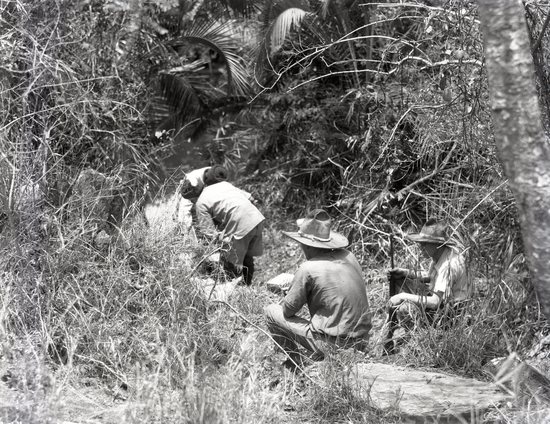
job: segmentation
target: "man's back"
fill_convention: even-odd
[[[431,289],[434,293],[437,292],[441,293],[442,300],[451,303],[465,300],[470,298],[472,294],[472,285],[469,274],[466,267],[464,256],[453,248],[446,246],[438,261],[433,263],[429,272]]]
[[[368,312],[368,303],[365,284],[361,274],[361,269],[355,257],[345,249],[327,250],[327,252],[314,257],[302,264],[295,275],[291,289],[285,298],[284,309],[290,312],[297,312],[305,302],[308,306],[311,316],[311,329],[316,332],[332,336],[367,337],[371,327],[370,316]]]
[[[196,205],[196,209],[199,226],[202,230],[207,230],[209,226],[210,221],[213,220],[218,230],[224,232],[225,235],[232,236],[238,239],[243,237],[264,220],[263,216],[253,204],[249,200],[250,196],[248,193],[238,188],[227,182],[220,182],[205,187],[198,199]]]

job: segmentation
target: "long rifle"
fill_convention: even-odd
[[[393,354],[395,351],[395,345],[393,340],[393,336],[394,332],[398,325],[397,308],[391,305],[388,308],[388,317],[386,323],[389,324],[388,331],[385,339],[384,348],[384,354]],[[390,274],[389,281],[389,294],[390,298],[396,294],[397,294],[398,288],[397,279]],[[390,234],[390,261],[391,269],[395,269],[394,256],[394,239],[393,234]]]
[[[390,261],[391,269],[395,269],[394,256],[394,239],[393,234],[390,234]],[[392,278],[390,278],[389,285],[389,287],[390,297],[396,294],[397,288],[395,282]]]

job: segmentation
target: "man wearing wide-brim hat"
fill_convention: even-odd
[[[435,316],[434,312],[446,306],[450,306],[456,309],[472,296],[472,286],[463,251],[456,239],[452,237],[449,226],[445,223],[430,218],[418,233],[409,235],[408,239],[418,243],[424,255],[432,259],[431,267],[427,274],[419,274],[411,270],[400,268],[395,268],[389,271],[389,278],[396,280],[415,280],[420,283],[416,287],[425,287],[420,293],[411,293],[403,292],[393,295],[390,299],[390,305],[395,309],[400,322],[404,321],[414,315],[414,311],[420,309],[428,312],[425,316],[432,322]]]
[[[349,243],[344,235],[331,230],[331,219],[326,211],[319,209],[312,211],[306,218],[297,220],[299,231],[282,233],[298,242],[306,258],[295,274],[289,291],[280,304],[269,305],[265,310],[268,328],[275,341],[284,349],[289,358],[285,364],[292,368],[303,362],[299,346],[305,348],[306,356],[316,360],[322,360],[326,352],[324,348],[327,343],[337,347],[365,349],[371,327],[371,322],[365,282],[362,276],[361,267],[353,254],[345,249]],[[306,319],[296,315],[306,303],[308,306],[310,318]]]

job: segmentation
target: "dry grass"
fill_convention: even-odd
[[[345,376],[345,370],[362,358],[341,356],[327,361],[316,372],[307,371],[307,377],[295,379],[280,368],[283,358],[267,337],[255,328],[263,326],[263,306],[278,299],[260,286],[239,289],[229,300],[234,309],[208,303],[192,276],[200,275],[204,270],[198,265],[211,249],[178,232],[158,234],[149,231],[136,204],[126,216],[110,246],[96,247],[87,234],[86,221],[70,220],[58,224],[47,255],[47,312],[42,329],[36,334],[38,351],[22,354],[19,359],[9,355],[10,345],[5,343],[2,359],[11,383],[19,390],[19,397],[6,413],[6,420],[33,422],[86,419],[90,422],[132,423],[137,422],[241,423],[274,422],[400,422],[398,413],[375,411],[368,402],[368,389],[353,386]],[[464,318],[448,332],[418,329],[394,360],[399,363],[485,378],[482,367],[488,360],[528,343],[534,332],[531,323],[540,321],[529,301],[530,292],[524,284],[521,261],[512,256],[496,279],[485,278],[488,283],[469,312],[473,320]],[[275,227],[266,230],[267,253],[259,265],[258,280],[264,281],[282,271],[286,271],[301,260],[294,245],[285,241]],[[384,319],[387,291],[384,268],[380,268],[380,258],[363,258],[372,310],[379,322]],[[20,320],[17,308],[9,302],[15,277],[9,272],[9,253],[4,252],[6,277],[0,288],[3,301],[1,328],[4,336],[12,340],[13,329]],[[400,237],[398,259],[417,253]],[[511,411],[503,411],[504,417],[512,417]],[[362,248],[356,244],[353,249],[360,254]],[[31,360],[38,361],[34,368],[28,365]],[[288,219],[284,226],[292,225],[292,219]]]
[[[122,64],[115,59],[125,30],[102,10],[62,8],[60,2],[3,1],[0,6],[3,35],[0,51],[6,64],[21,64],[23,70],[8,68],[0,76],[0,102],[5,113],[0,119],[0,226],[0,350],[0,421],[34,423],[77,421],[92,423],[160,423],[399,422],[398,413],[374,411],[368,400],[368,388],[353,386],[345,372],[361,358],[345,355],[332,358],[299,378],[281,370],[282,355],[263,332],[263,306],[278,299],[261,285],[237,289],[227,305],[209,303],[193,277],[204,275],[203,260],[216,246],[203,246],[180,232],[150,233],[141,214],[147,184],[155,183],[148,170],[162,146],[150,146],[143,115],[147,86],[137,75],[144,62],[130,54]],[[318,118],[332,130],[333,122],[348,125],[346,138],[334,140],[328,128],[323,136],[300,131],[305,127],[319,130],[309,116],[285,115],[285,143],[273,142],[262,173],[245,180],[261,199],[272,224],[266,231],[266,254],[259,264],[258,281],[264,281],[280,272],[291,271],[301,259],[294,246],[283,239],[278,229],[292,227],[296,216],[312,206],[330,207],[339,229],[353,237],[352,249],[363,263],[372,310],[378,327],[384,319],[387,290],[384,270],[389,267],[389,235],[396,237],[395,265],[415,267],[421,262],[404,236],[430,215],[450,220],[465,241],[478,283],[478,294],[466,316],[447,332],[418,328],[392,361],[488,379],[482,367],[493,357],[528,348],[537,332],[547,331],[532,296],[521,245],[513,200],[505,186],[493,151],[487,114],[485,81],[480,72],[456,63],[447,82],[456,95],[451,103],[443,104],[439,90],[441,74],[404,67],[412,75],[408,82],[389,78],[380,82],[378,94],[365,89],[352,104],[322,86],[308,85],[305,94],[279,95],[285,110],[322,91],[333,99],[309,98],[331,112]],[[69,199],[73,184],[84,165],[103,171],[123,194],[125,215],[109,229],[110,243],[98,245],[93,236],[97,231],[90,208]],[[25,253],[26,240],[20,232],[21,176],[38,182],[40,198],[31,198],[37,214],[26,224],[41,231],[34,248],[39,260]],[[435,32],[455,45],[466,44],[473,57],[480,52],[475,21],[465,18],[457,40],[436,26]],[[537,405],[495,411],[491,417],[501,422],[540,422],[543,416]],[[356,110],[362,111],[356,121],[369,121],[371,132],[350,124]],[[29,326],[22,305],[33,306],[38,320]],[[29,100],[41,98],[47,103],[36,110],[22,110],[36,104]],[[35,161],[31,170],[23,166],[31,153]],[[438,25],[443,25],[448,15],[438,12]],[[229,155],[237,169],[241,155]],[[369,103],[373,97],[392,100]],[[30,263],[33,274],[23,274]],[[249,136],[255,143],[261,136]],[[406,83],[410,97],[402,89]]]
[[[2,361],[10,385],[16,388],[19,398],[13,407],[5,411],[7,417],[37,422],[88,418],[88,422],[132,423],[137,422],[241,423],[276,422],[399,422],[399,413],[375,411],[369,403],[368,388],[354,386],[346,376],[346,371],[365,358],[349,353],[333,357],[297,378],[285,372],[280,365],[284,358],[263,331],[263,307],[279,297],[268,292],[261,283],[287,268],[282,265],[300,262],[300,255],[295,255],[296,246],[281,237],[278,231],[268,227],[266,236],[269,252],[258,264],[258,284],[251,288],[239,287],[229,300],[231,307],[207,302],[192,276],[201,276],[205,269],[197,266],[207,249],[185,234],[176,231],[159,237],[152,233],[138,214],[126,217],[110,247],[103,250],[93,246],[74,229],[75,222],[59,230],[76,236],[53,239],[48,258],[48,309],[37,343],[25,345],[39,351],[13,350],[8,342],[4,343]],[[515,274],[509,273],[470,307],[469,313],[448,332],[418,328],[393,360],[397,363],[442,370],[462,375],[488,378],[483,369],[485,362],[530,339],[532,330],[528,327],[504,328],[506,317],[527,313],[522,319],[534,320],[529,309],[523,309],[530,295]],[[384,272],[370,263],[365,271],[372,310],[378,321],[383,320],[387,289]],[[17,322],[17,309],[9,305],[11,281],[3,278],[1,286],[3,336],[13,341],[11,326]]]

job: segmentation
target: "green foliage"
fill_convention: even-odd
[[[153,239],[145,237],[146,227],[137,227],[125,233],[127,239],[119,246],[113,246],[110,251],[99,251],[78,239],[58,250],[51,262],[52,271],[49,277],[53,288],[51,295],[51,336],[57,355],[65,351],[63,361],[86,365],[90,374],[117,378],[124,382],[126,377],[118,373],[129,368],[137,361],[147,368],[153,369],[161,365],[157,362],[162,359],[159,349],[174,349],[184,357],[199,348],[190,332],[180,333],[179,326],[184,323],[191,323],[198,330],[208,325],[206,319],[206,305],[189,278],[191,270],[189,262],[190,248],[175,240],[169,249],[164,248],[159,256],[160,245]],[[174,382],[180,381],[177,375],[180,371],[174,368]],[[136,331],[128,332],[131,327]]]

